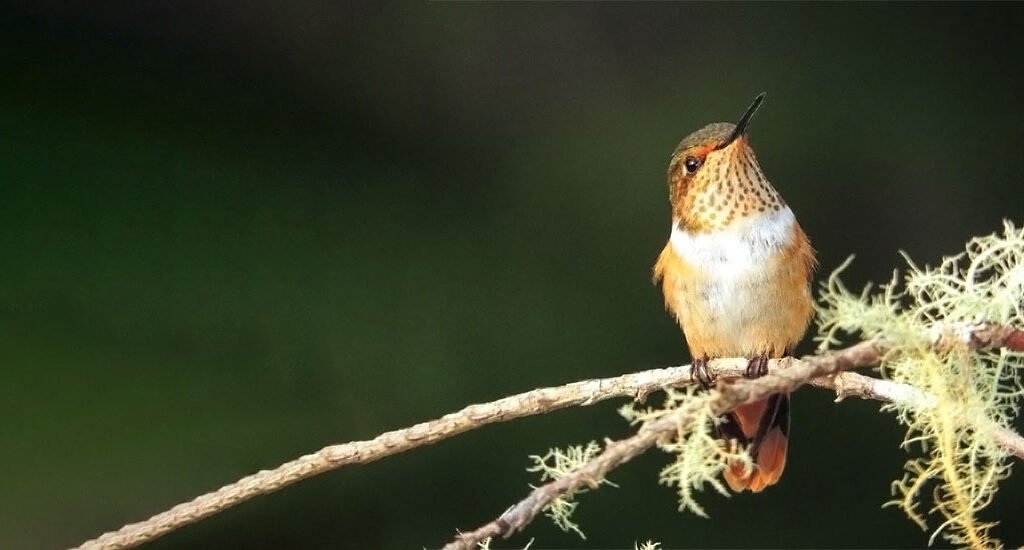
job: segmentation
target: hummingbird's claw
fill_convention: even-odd
[[[763,353],[749,359],[745,374],[746,378],[758,378],[768,374],[768,358],[767,354]]]
[[[703,390],[708,390],[713,384],[713,380],[708,367],[708,356],[694,359],[691,369],[691,376],[692,380],[699,384]]]

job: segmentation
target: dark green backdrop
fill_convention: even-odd
[[[760,90],[770,93],[750,131],[763,168],[798,213],[827,273],[852,252],[859,256],[846,279],[853,285],[888,278],[902,248],[924,263],[958,250],[970,235],[995,231],[1004,216],[1024,223],[1020,170],[1024,138],[1020,61],[1022,9],[1019,5],[801,5],[424,3],[338,7],[336,2],[217,2],[174,7],[133,3],[67,8],[44,0],[0,12],[0,548],[54,548],[69,545],[327,444],[365,438],[481,401],[540,386],[686,362],[685,345],[650,281],[650,267],[669,233],[664,168],[678,139],[706,122],[734,120]],[[852,400],[837,406],[820,390],[804,390],[795,397],[791,457],[783,482],[762,494],[704,498],[711,520],[678,514],[673,492],[654,481],[667,457],[652,453],[612,474],[619,487],[582,496],[578,519],[590,538],[585,543],[540,520],[512,545],[537,536],[535,547],[626,547],[650,537],[670,547],[906,547],[923,545],[928,538],[895,509],[880,509],[904,461],[900,428],[873,403]],[[528,491],[527,455],[555,446],[628,434],[610,403],[487,428],[429,448],[321,476],[167,536],[153,548],[415,548],[439,546],[455,532],[489,520]],[[1007,481],[986,518],[1004,520],[995,533],[1012,544],[1024,543],[1024,481]]]

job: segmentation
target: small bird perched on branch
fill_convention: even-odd
[[[654,281],[661,281],[667,309],[675,315],[683,331],[693,360],[693,375],[705,386],[712,384],[706,366],[710,358],[743,356],[749,358],[746,376],[757,377],[767,373],[767,359],[788,356],[805,332],[812,314],[810,282],[815,263],[814,254],[807,237],[784,200],[763,174],[746,136],[747,125],[765,97],[758,95],[737,124],[715,123],[703,127],[683,139],[672,154],[668,170],[668,188],[672,211],[671,237],[654,265]],[[729,464],[723,475],[733,491],[760,491],[779,480],[785,465],[789,427],[789,397],[779,393],[765,400],[741,406],[727,416],[718,428],[720,436],[748,445],[754,468],[748,470],[741,464]]]

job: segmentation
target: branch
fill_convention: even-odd
[[[263,470],[137,523],[130,524],[79,545],[80,550],[129,548],[148,542],[177,529],[215,514],[257,496],[274,492],[294,483],[347,465],[364,464],[443,440],[487,425],[550,412],[572,406],[585,406],[616,397],[641,397],[665,387],[691,383],[690,365],[643,371],[609,378],[587,380],[554,387],[536,389],[486,403],[470,405],[440,418],[382,434],[372,439],[330,446],[281,465],[272,470]],[[717,361],[721,375],[738,376],[744,372],[746,359]]]
[[[486,403],[470,405],[440,418],[382,434],[372,439],[329,446],[284,464],[272,470],[263,470],[137,523],[128,524],[115,531],[106,533],[79,546],[80,550],[130,548],[155,539],[170,532],[215,514],[257,496],[274,492],[294,483],[347,465],[364,464],[443,440],[487,425],[550,412],[572,406],[588,406],[612,398],[627,396],[641,398],[664,387],[691,383],[690,365],[642,371],[615,377],[582,381],[559,386],[536,389]],[[723,376],[740,376],[746,367],[746,359],[716,361]]]
[[[351,464],[363,464],[443,440],[486,425],[549,412],[572,406],[585,406],[616,397],[630,396],[642,401],[647,394],[668,387],[692,383],[690,366],[679,366],[645,371],[609,378],[581,381],[560,386],[537,389],[485,403],[471,405],[437,419],[382,434],[372,439],[329,446],[269,470],[263,470],[139,522],[126,525],[82,544],[79,549],[107,549],[130,548],[153,540],[165,534],[225,510],[257,496],[274,492],[301,480]],[[1014,329],[999,334],[987,326],[965,333],[974,347],[996,347],[1004,345],[1024,351],[1024,333]],[[723,378],[742,377],[747,365],[746,359],[719,359],[710,364],[711,372]],[[877,364],[886,348],[881,343],[861,343],[835,355],[843,356],[850,350],[868,351],[854,367]],[[1024,450],[1024,441],[1014,434],[1006,439],[1008,448]],[[944,333],[935,337],[937,343],[950,336]],[[845,395],[860,395],[848,388]],[[1024,452],[1014,453],[1024,458]]]

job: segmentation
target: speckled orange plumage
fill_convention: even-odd
[[[671,238],[654,265],[654,279],[661,282],[666,307],[678,319],[693,359],[725,357],[782,357],[802,338],[813,312],[809,285],[815,261],[808,238],[777,191],[766,179],[742,130],[731,124],[720,123],[707,126],[685,138],[673,153],[667,174],[673,222]],[[723,476],[733,491],[759,491],[777,482],[785,466],[788,432],[788,396],[782,395],[740,407],[728,416],[738,442],[750,445],[755,451],[753,471],[746,472],[741,465],[728,465]],[[740,124],[745,124],[759,102],[759,98]]]

